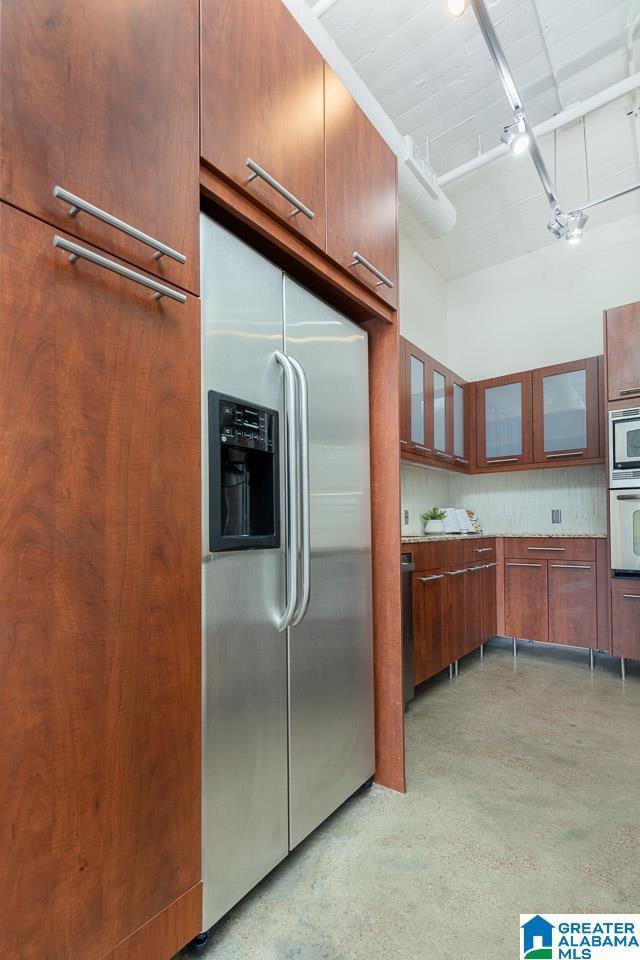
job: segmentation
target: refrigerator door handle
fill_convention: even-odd
[[[283,632],[292,622],[298,606],[298,567],[299,519],[298,432],[296,424],[297,399],[296,376],[291,360],[280,351],[275,351],[275,358],[282,368],[284,377],[285,393],[286,446],[287,492],[287,586],[288,594],[287,605],[277,624],[278,631]]]
[[[301,507],[300,512],[300,521],[301,586],[299,603],[291,623],[292,627],[301,622],[307,612],[310,596],[310,490],[308,382],[304,368],[294,357],[288,357],[297,378],[299,395],[299,424],[298,447]]]

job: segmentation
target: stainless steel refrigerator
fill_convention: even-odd
[[[204,929],[208,929],[374,773],[368,394],[368,349],[366,332],[314,296],[204,213],[201,217],[203,400],[203,841]]]

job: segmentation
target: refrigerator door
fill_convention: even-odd
[[[285,278],[285,352],[300,363],[306,374],[309,390],[310,526],[310,602],[304,619],[289,632],[289,781],[290,843],[292,849],[374,773],[374,761],[368,390],[368,346],[365,332],[289,279]]]
[[[202,549],[203,561],[203,851],[204,911],[203,930],[214,924],[288,853],[287,734],[287,632],[279,633],[276,625],[285,605],[285,501],[282,481],[280,485],[281,548],[209,554],[207,393],[210,389],[279,411],[282,452],[284,446],[283,373],[273,354],[283,347],[282,272],[203,214],[201,218],[203,449]],[[281,451],[280,477],[285,478],[284,457]]]

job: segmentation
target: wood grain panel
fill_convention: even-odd
[[[185,304],[154,300],[151,292],[84,261],[73,263],[52,245],[53,228],[2,203],[0,225],[4,241],[0,266],[3,320],[0,330],[0,473],[4,495],[0,503],[0,606],[3,628],[0,649],[0,821],[3,852],[0,870],[0,899],[11,922],[0,924],[0,957],[40,960],[44,957],[100,958],[200,880],[200,785],[199,304],[193,297]]]
[[[105,956],[102,960],[168,960],[172,957],[202,931],[202,884],[198,883]]]
[[[448,571],[445,578],[444,597],[444,661],[448,665],[466,654],[466,606],[465,597],[468,579],[471,575],[465,572]]]
[[[322,56],[280,0],[202,0],[202,60],[201,101],[202,157],[252,197],[285,221],[289,227],[325,250],[324,69]],[[259,177],[249,182],[250,172],[245,162],[248,157],[254,160],[315,214],[313,221],[302,214],[294,216],[292,204]]]
[[[596,542],[597,604],[597,628],[598,640],[597,649],[609,653],[611,652],[610,624],[610,563],[609,540],[599,539]]]
[[[464,576],[465,584],[465,633],[463,649],[464,655],[479,648],[483,641],[482,611],[483,607],[483,571],[481,565],[474,564],[468,568],[468,573]]]
[[[414,681],[416,685],[437,674],[446,664],[444,652],[444,587],[446,576],[445,571],[434,571],[426,574],[414,574],[413,583],[413,629],[414,651]]]
[[[397,158],[359,107],[349,92],[329,66],[325,63],[325,112],[327,217],[327,253],[339,263],[351,270],[357,278],[393,307],[398,305],[397,176]],[[361,265],[350,266],[356,250],[394,283],[393,289],[380,284],[374,275]]]
[[[640,301],[605,311],[605,325],[608,399],[611,401],[628,399],[632,401],[629,405],[634,405],[632,398],[640,398]]]
[[[531,640],[548,641],[548,612],[547,561],[513,561],[506,559],[505,564],[505,627],[507,636]]]
[[[532,373],[533,393],[533,419],[534,463],[543,463],[555,460],[567,463],[590,459],[597,459],[600,455],[600,417],[598,387],[598,357],[534,369]],[[545,423],[544,384],[545,378],[570,373],[575,371],[585,371],[586,427],[586,445],[582,448],[568,448],[563,451],[545,452]]]
[[[196,293],[199,288],[198,164],[199,0],[163,0],[159,3],[77,0],[2,0],[0,7],[0,116],[0,196],[14,205],[78,237]],[[68,206],[52,196],[57,184],[187,255],[184,266],[169,258],[154,259],[151,248],[84,213],[71,218]]]
[[[504,545],[506,559],[527,559],[532,560],[547,559],[560,562],[569,561],[594,561],[596,557],[596,540],[591,538],[536,537],[528,538],[523,537],[519,538],[505,538]]]
[[[632,659],[640,659],[640,586],[637,580],[615,581],[611,590],[612,655]]]
[[[481,579],[481,642],[484,643],[498,635],[497,622],[497,564],[493,561],[489,561],[480,575]]]
[[[504,538],[496,538],[496,631],[498,636],[507,636],[505,620],[505,578],[504,555]]]
[[[597,625],[596,564],[592,563],[577,564],[548,561],[549,642],[597,649]]]
[[[373,601],[375,737],[376,741],[376,782],[402,792],[405,788],[403,666],[401,622],[400,530],[398,520],[400,513],[400,476],[398,455],[399,439],[398,379],[399,363],[399,340],[397,327],[372,321],[364,325],[369,335],[370,444],[371,449],[372,571]]]

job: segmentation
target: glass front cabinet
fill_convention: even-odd
[[[534,463],[543,463],[598,458],[600,446],[599,430],[598,357],[533,370]]]
[[[533,455],[532,402],[532,372],[523,373],[486,380],[477,384],[477,453],[478,467],[494,467],[503,469],[517,465],[531,463]]]

